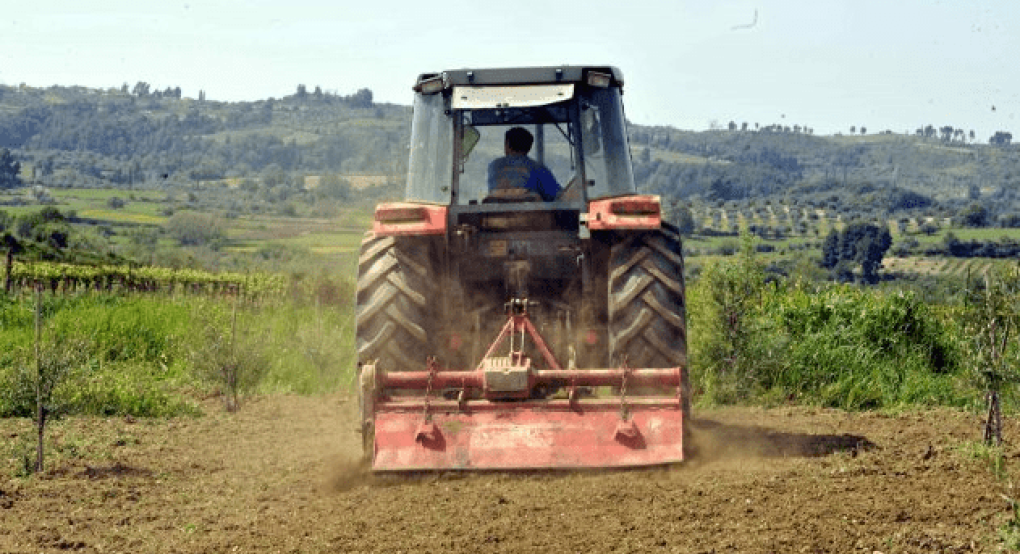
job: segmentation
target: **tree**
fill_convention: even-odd
[[[353,107],[364,108],[371,108],[373,105],[373,94],[371,90],[367,88],[361,88],[352,97],[351,95],[349,102]]]
[[[981,196],[981,191],[980,187],[976,184],[973,183],[968,186],[968,191],[967,195],[968,199],[973,200],[979,200]]]
[[[150,88],[150,84],[140,81],[134,86],[132,93],[137,96],[144,97],[149,95]]]
[[[240,313],[236,296],[229,312],[220,304],[212,303],[199,313],[198,319],[193,324],[198,340],[192,341],[196,346],[190,351],[191,363],[196,373],[221,387],[225,409],[231,413],[240,409],[240,396],[254,390],[271,366],[262,351],[266,339],[264,335],[246,332],[254,315],[246,312]]]
[[[1015,337],[1020,320],[1020,306],[1017,301],[1020,290],[1020,275],[1015,268],[994,269],[985,276],[984,286],[970,291],[971,301],[967,303],[973,306],[964,322],[974,340],[975,358],[972,367],[972,377],[985,390],[988,409],[984,433],[985,444],[998,446],[1002,440],[1001,411],[999,405],[999,393],[1003,388],[1014,386],[1020,377],[1017,369],[1020,365],[1020,354]]]
[[[225,231],[222,224],[214,216],[189,212],[182,212],[172,216],[165,225],[165,229],[170,236],[175,239],[183,246],[198,246],[210,244],[214,247],[216,241],[222,240],[225,236]]]
[[[731,120],[728,124],[728,127],[729,131],[736,131],[737,127],[737,123]]]
[[[0,149],[0,189],[8,189],[22,186],[22,182],[19,176],[21,166],[19,162],[15,160],[11,152],[6,148]]]
[[[1006,228],[1020,228],[1020,213],[1013,213],[1000,216],[999,221],[1000,226]]]
[[[47,244],[55,248],[66,248],[72,231],[70,226],[65,220],[64,216],[58,209],[51,207],[45,207],[38,212],[20,215],[17,219],[15,227],[17,236],[42,244]]]
[[[645,146],[639,152],[639,161],[646,164],[651,163],[652,159],[651,152],[649,147]]]
[[[901,189],[889,194],[889,210],[893,212],[901,210],[909,210],[929,207],[933,204],[933,200],[929,197],[921,194],[914,191]]]
[[[970,227],[983,227],[987,226],[989,218],[988,210],[982,205],[978,203],[974,203],[960,213],[960,217],[964,225]]]
[[[68,376],[86,363],[89,346],[80,340],[67,337],[55,337],[51,340],[44,340],[42,289],[37,287],[35,297],[35,334],[34,347],[31,353],[24,350],[15,353],[14,357],[16,370],[10,393],[21,400],[22,409],[30,409],[34,412],[37,435],[36,460],[34,466],[36,473],[44,470],[44,441],[46,424],[49,417],[60,415],[62,408],[55,393]]]
[[[687,206],[680,205],[675,207],[673,218],[680,234],[683,235],[689,235],[694,232],[696,225],[695,220],[691,211]]]
[[[861,135],[865,135],[867,130],[866,131],[866,127],[862,126],[860,128],[860,133]]]
[[[827,236],[822,248],[822,256],[821,267],[828,269],[834,269],[839,262],[840,258],[839,232],[834,229]]]
[[[344,200],[349,199],[351,195],[351,187],[348,181],[335,174],[330,174],[321,178],[320,183],[316,190],[316,196],[323,199]]]
[[[856,126],[851,126],[850,128],[850,132],[851,134],[855,134],[856,132]]]
[[[999,146],[1009,146],[1011,142],[1012,138],[1012,134],[1008,132],[997,131],[993,136],[989,138],[989,144]]]
[[[877,272],[884,256],[893,243],[888,228],[864,223],[852,223],[841,231],[833,230],[826,238],[823,248],[823,256],[820,266],[833,271],[833,277],[842,280],[848,280],[851,264],[860,264],[863,282],[871,284],[877,282]]]

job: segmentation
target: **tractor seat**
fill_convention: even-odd
[[[530,202],[538,202],[543,200],[538,193],[524,188],[516,187],[514,188],[498,188],[491,191],[482,201],[482,203],[507,203]]]

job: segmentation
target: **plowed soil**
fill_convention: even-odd
[[[979,416],[951,411],[910,412],[898,415],[860,414],[803,408],[701,410],[694,432],[697,458],[677,467],[616,472],[493,474],[432,474],[407,477],[370,477],[357,463],[360,447],[349,398],[271,396],[250,401],[237,414],[226,414],[210,403],[204,417],[163,420],[72,418],[53,422],[47,471],[30,477],[17,476],[20,459],[4,458],[0,478],[0,552],[80,551],[85,552],[983,552],[1002,550],[1001,530],[1013,516],[1003,495],[1014,497],[1011,476],[1018,471],[1018,449],[1005,447],[1005,462],[994,467],[975,445],[981,429]],[[30,420],[1,420],[0,439],[13,446],[32,437]],[[1005,428],[1007,438],[1020,437],[1020,427],[1010,420]]]

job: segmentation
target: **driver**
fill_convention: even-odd
[[[514,127],[506,131],[504,144],[505,156],[494,160],[488,165],[488,188],[490,192],[499,189],[524,189],[537,193],[546,202],[555,200],[560,191],[560,187],[552,173],[546,168],[527,156],[534,141],[532,134],[522,127]]]

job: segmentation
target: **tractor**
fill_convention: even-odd
[[[360,249],[356,298],[359,417],[366,455],[374,471],[497,470],[644,466],[675,463],[684,459],[684,433],[691,407],[686,355],[685,292],[681,238],[676,228],[663,220],[660,197],[636,192],[622,102],[623,74],[615,66],[565,66],[460,70],[421,74],[415,82],[405,200],[380,204]],[[528,156],[551,173],[560,189],[554,198],[543,198],[526,188],[489,188],[489,163],[505,154],[507,129],[525,127],[534,139]]]

